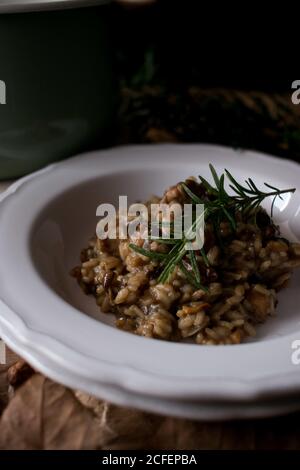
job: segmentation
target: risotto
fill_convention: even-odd
[[[145,240],[137,236],[134,240],[130,239],[101,240],[94,235],[87,246],[81,253],[81,264],[72,271],[85,293],[93,295],[102,312],[116,314],[116,327],[146,337],[177,341],[188,340],[202,345],[237,344],[256,333],[256,326],[275,314],[278,292],[287,286],[293,270],[300,265],[300,244],[291,242],[281,237],[278,228],[264,209],[257,204],[246,211],[240,206],[228,206],[232,213],[216,218],[208,218],[205,225],[204,247],[193,254],[195,266],[188,254],[181,257],[180,263],[174,265],[167,279],[162,282],[163,258],[148,256],[149,252],[169,256],[173,245],[155,240]],[[154,197],[147,202],[147,208],[154,202],[163,202],[171,206],[176,203],[182,206],[196,196],[203,201],[214,201],[216,190],[190,177],[184,184],[179,183],[166,190],[162,198]],[[201,282],[198,286],[193,279],[198,272]],[[138,248],[147,250],[144,255]],[[234,215],[234,228],[231,220]]]

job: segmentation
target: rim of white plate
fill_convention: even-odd
[[[211,421],[221,421],[237,419],[246,419],[263,418],[287,414],[293,412],[300,410],[300,402],[299,398],[291,399],[290,397],[276,401],[270,400],[265,401],[235,402],[222,402],[214,401],[212,402],[202,401],[189,402],[172,400],[136,394],[117,387],[104,385],[94,380],[88,380],[82,381],[81,377],[74,374],[69,374],[65,369],[61,369],[51,362],[48,357],[36,356],[29,347],[24,348],[24,344],[15,341],[11,344],[6,334],[5,328],[2,333],[9,346],[13,347],[16,353],[19,353],[38,370],[48,377],[69,387],[119,405],[169,416],[189,419]]]
[[[51,290],[39,276],[30,260],[29,235],[37,216],[46,204],[60,192],[98,175],[118,171],[136,169],[139,165],[145,172],[156,164],[163,170],[175,165],[183,168],[189,162],[199,165],[199,154],[215,164],[226,159],[226,165],[238,164],[242,167],[259,167],[262,172],[274,173],[274,166],[278,175],[284,174],[294,182],[299,174],[300,166],[293,162],[250,151],[242,151],[211,145],[184,145],[125,146],[85,154],[50,166],[18,181],[8,188],[0,197],[0,223],[3,228],[0,235],[0,300],[0,323],[11,346],[16,342],[30,348],[32,357],[42,364],[43,358],[48,358],[70,376],[81,377],[82,382],[92,380],[107,385],[117,386],[128,391],[161,397],[207,400],[247,400],[263,397],[297,392],[300,388],[300,377],[298,369],[291,362],[291,342],[300,337],[300,331],[270,340],[231,346],[209,346],[185,345],[137,337],[102,324],[86,316],[67,303]],[[27,197],[32,201],[31,207],[22,207],[23,217],[22,230],[16,230],[9,242],[8,231]],[[12,248],[19,257],[20,265],[9,264]],[[20,298],[16,298],[16,289],[6,280],[11,276],[15,276]],[[117,343],[119,348],[107,348]],[[32,199],[38,193],[40,198]]]

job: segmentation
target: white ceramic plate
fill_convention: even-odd
[[[165,399],[140,394],[115,386],[102,384],[97,378],[88,381],[80,376],[73,372],[69,373],[64,367],[61,368],[57,363],[41,353],[37,356],[35,351],[31,349],[30,345],[26,345],[21,341],[15,339],[10,343],[10,334],[2,324],[2,334],[8,345],[21,355],[38,370],[47,376],[74,389],[79,389],[100,398],[119,405],[156,413],[163,415],[206,421],[219,421],[233,419],[252,419],[286,414],[296,411],[300,409],[300,399],[288,397],[272,400],[257,400],[248,402],[190,401]]]
[[[239,180],[251,176],[259,185],[266,181],[281,188],[297,187],[295,196],[287,195],[276,207],[275,216],[286,237],[300,239],[300,225],[297,219],[300,205],[300,167],[294,163],[252,152],[243,152],[215,146],[197,145],[162,145],[125,147],[86,154],[49,167],[17,182],[4,193],[0,205],[0,296],[2,303],[0,323],[5,339],[22,354],[21,347],[30,348],[31,361],[41,366],[48,359],[51,363],[51,377],[64,382],[63,376],[74,379],[72,385],[96,393],[94,384],[152,398],[188,401],[248,401],[300,392],[299,366],[294,366],[291,360],[293,340],[300,339],[300,304],[299,273],[295,274],[289,289],[281,293],[277,318],[271,319],[261,327],[255,341],[233,346],[204,346],[172,343],[139,337],[118,330],[112,326],[113,318],[109,315],[100,313],[93,300],[83,294],[69,274],[69,270],[78,263],[78,254],[94,231],[97,220],[96,207],[102,202],[116,202],[118,194],[127,194],[131,201],[142,200],[154,193],[161,193],[167,186],[192,174],[208,175],[208,162],[213,163],[217,169],[229,168]]]

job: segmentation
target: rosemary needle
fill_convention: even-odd
[[[162,271],[157,280],[161,283],[167,283],[177,266],[185,276],[188,282],[197,288],[201,288],[207,290],[201,283],[201,275],[198,262],[195,251],[187,248],[192,242],[189,237],[191,233],[196,233],[203,216],[205,221],[211,223],[213,229],[222,249],[223,243],[220,231],[220,224],[223,220],[228,222],[232,231],[235,231],[237,226],[236,216],[239,212],[246,218],[253,216],[255,220],[256,213],[262,202],[267,198],[272,198],[271,211],[272,217],[275,202],[277,198],[282,198],[283,193],[295,193],[295,188],[281,190],[267,183],[264,183],[265,188],[272,191],[263,190],[259,189],[251,178],[246,179],[244,185],[239,183],[227,169],[219,176],[211,163],[209,166],[213,182],[209,183],[203,176],[199,176],[200,182],[208,195],[203,199],[193,192],[185,182],[181,183],[181,187],[193,205],[204,204],[204,212],[200,217],[196,218],[186,232],[182,239],[166,238],[155,238],[152,240],[172,246],[171,250],[167,253],[162,254],[152,250],[146,250],[133,244],[128,245],[130,248],[140,254],[154,260],[158,260],[161,263]],[[206,266],[209,266],[209,260],[203,247],[200,252],[203,261]],[[225,179],[227,178],[230,188],[234,194],[229,196],[225,188]],[[190,271],[186,268],[184,260],[185,256],[189,263]]]

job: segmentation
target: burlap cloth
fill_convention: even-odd
[[[299,413],[272,419],[217,423],[207,423],[159,416],[120,407],[94,398],[80,392],[67,389],[35,372],[8,349],[6,366],[0,366],[0,448],[7,449],[300,449]],[[266,95],[258,92],[246,93],[238,91],[189,89],[177,94],[169,94],[162,88],[146,87],[141,90],[124,89],[120,120],[118,143],[130,142],[207,141],[270,151],[277,154],[298,160],[300,155],[299,107],[291,105],[290,96]],[[0,189],[4,190],[8,183],[2,183]]]

